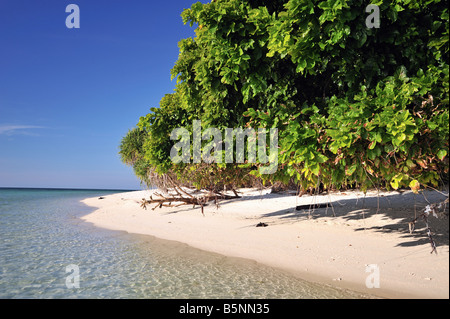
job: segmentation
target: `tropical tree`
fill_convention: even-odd
[[[416,191],[422,186],[433,186],[448,178],[449,94],[449,29],[447,1],[379,1],[380,28],[371,27],[368,22],[367,2],[360,0],[333,0],[321,1],[299,0],[279,1],[257,0],[215,0],[208,4],[196,3],[182,13],[183,21],[195,27],[196,37],[179,41],[180,55],[171,73],[177,83],[175,92],[164,97],[159,106],[143,117],[121,145],[121,154],[124,162],[137,168],[141,178],[146,170],[199,188],[238,187],[261,181],[265,183],[293,183],[302,189],[356,187],[366,190],[375,187],[395,188],[408,187]],[[203,127],[228,128],[277,128],[279,135],[278,169],[274,174],[264,175],[258,169],[263,163],[173,163],[169,154],[175,142],[169,138],[173,129],[182,127],[193,133],[193,120],[201,120]],[[203,148],[211,141],[203,140]],[[136,158],[143,160],[138,166]]]

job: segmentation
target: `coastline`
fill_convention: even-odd
[[[83,203],[97,209],[81,218],[99,227],[152,236],[163,239],[181,242],[196,248],[228,256],[249,259],[269,266],[287,271],[302,279],[384,298],[449,298],[449,266],[448,217],[437,219],[430,217],[429,221],[437,246],[437,254],[430,254],[431,247],[423,227],[424,223],[419,221],[413,234],[409,233],[408,224],[414,217],[414,201],[417,206],[416,214],[427,204],[424,198],[432,203],[446,198],[438,192],[429,192],[423,197],[407,191],[401,194],[397,192],[368,192],[366,197],[358,191],[347,191],[315,196],[306,195],[299,197],[285,193],[271,194],[267,191],[245,189],[241,199],[221,201],[218,209],[213,203],[205,207],[203,216],[199,207],[186,206],[157,208],[144,210],[140,205],[141,198],[150,198],[151,190],[122,193],[104,196],[101,200],[97,197],[85,199]],[[366,271],[367,265],[375,265],[379,268],[380,288],[366,288],[366,279],[372,273]],[[294,209],[298,205],[308,205],[313,203],[332,203],[332,207],[317,209],[311,212]],[[266,223],[269,227],[254,227],[261,222]]]

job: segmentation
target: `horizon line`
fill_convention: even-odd
[[[78,187],[73,188],[67,187],[17,187],[19,186],[12,187],[4,186],[0,186],[0,189],[37,189],[56,190],[96,190],[104,191],[102,190],[115,191],[137,191],[140,189],[121,189],[115,188],[111,189],[105,188],[82,188]]]

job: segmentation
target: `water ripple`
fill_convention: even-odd
[[[160,240],[152,237],[135,235],[98,229],[73,217],[86,213],[90,210],[78,202],[81,198],[105,195],[105,192],[71,191],[7,191],[0,190],[0,298],[208,298],[357,298],[368,297],[354,292],[309,283],[268,267],[249,261],[239,260],[197,250],[184,245]],[[73,270],[65,272],[68,265],[77,265],[79,272],[79,288],[68,288],[66,281],[75,282]]]

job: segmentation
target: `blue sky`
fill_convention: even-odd
[[[57,0],[0,0],[0,187],[46,187],[124,189],[141,189],[140,184],[131,169],[120,162],[118,147],[121,139],[151,107],[157,107],[164,94],[173,92],[175,81],[170,80],[170,71],[178,57],[178,41],[194,35],[193,29],[183,23],[180,15],[184,8],[189,8],[196,0],[143,1]],[[66,5],[77,4],[80,10],[80,29],[70,29],[66,27]]]

